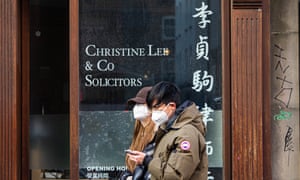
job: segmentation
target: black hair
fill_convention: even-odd
[[[179,106],[181,102],[180,95],[180,89],[174,84],[170,82],[162,81],[154,85],[152,89],[147,96],[146,101],[147,105],[151,110],[152,108],[152,103],[156,100],[158,105],[159,104],[162,103],[167,104],[170,102],[175,102],[176,106]]]

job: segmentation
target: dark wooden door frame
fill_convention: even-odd
[[[21,106],[22,112],[22,122],[21,135],[22,133],[21,139],[22,143],[21,144],[22,150],[21,154],[22,158],[22,162],[21,173],[22,180],[28,180],[30,176],[29,171],[29,132],[30,110],[30,56],[30,17],[29,4],[29,0],[22,0],[21,7],[21,11],[22,17],[21,15],[22,33],[21,39],[22,53],[21,52],[22,60],[22,77],[21,81],[22,100]]]
[[[79,83],[79,0],[69,0],[69,17],[70,49],[69,53],[70,63],[70,179],[75,180],[79,179],[79,121],[79,88],[80,90]]]
[[[20,152],[21,156],[21,166],[13,169],[20,169],[20,174],[23,180],[28,180],[30,176],[29,169],[29,137],[30,103],[30,34],[30,17],[29,0],[22,0],[22,3],[19,5],[21,10],[20,11],[22,15],[20,19],[21,29],[21,65],[22,63],[21,72],[21,88],[18,88],[22,91],[21,94],[21,127],[21,148]],[[78,119],[79,102],[78,98],[73,97],[79,97],[79,85],[78,81],[79,77],[78,75],[79,71],[78,44],[79,39],[78,32],[79,31],[78,24],[78,0],[71,1],[69,1],[69,8],[70,20],[69,24],[70,28],[70,47],[69,51],[70,55],[70,143],[70,171],[71,179],[75,180],[79,179],[79,155],[78,151],[79,147],[78,140]]]
[[[0,179],[6,179],[15,180],[20,179],[21,155],[21,109],[20,105],[21,101],[21,86],[20,82],[21,74],[21,43],[20,39],[21,33],[20,16],[21,18],[20,9],[20,1],[16,0],[0,0],[0,73],[0,79],[1,83],[0,96],[0,165]]]
[[[222,44],[222,98],[222,102],[223,122],[222,126],[223,130],[223,179],[228,180],[232,179],[231,178],[231,141],[231,89],[231,85],[230,78],[231,80],[230,71],[231,63],[230,58],[231,60],[230,45],[230,37],[231,39],[230,33],[231,1],[221,1],[221,8],[222,14],[221,12]]]
[[[29,157],[29,140],[30,108],[30,7],[29,0],[22,0],[22,3],[19,4],[20,8],[21,15],[20,19],[21,29],[21,61],[21,88],[19,88],[21,92],[21,123],[21,148],[20,152],[21,156],[21,163],[20,167],[14,169],[21,170],[17,173],[20,174],[22,180],[29,180],[30,176]],[[70,71],[72,79],[70,79],[70,88],[70,97],[70,119],[74,120],[70,123],[70,128],[73,127],[73,132],[71,129],[70,139],[70,147],[70,154],[71,172],[76,175],[71,177],[74,179],[79,179],[78,172],[78,153],[73,153],[75,148],[78,152],[78,138],[72,139],[71,137],[75,137],[71,133],[79,133],[74,130],[74,123],[78,123],[78,109],[74,108],[74,105],[79,104],[74,97],[78,97],[78,92],[75,91],[80,89],[76,87],[76,83],[78,79],[72,73],[71,69],[77,70],[79,66],[76,64],[78,57],[76,57],[76,53],[71,50],[72,48],[78,52],[76,44],[72,44],[77,40],[78,42],[78,37],[74,36],[74,31],[78,31],[76,26],[70,22],[70,34],[73,34],[72,38],[70,41],[71,45],[70,48]],[[77,2],[72,0],[69,7],[72,11],[73,19],[70,15],[70,19],[74,20],[74,16],[78,15],[76,8],[73,4]]]
[[[272,179],[271,172],[271,121],[271,109],[270,102],[271,104],[270,81],[270,0],[233,0],[227,4],[224,5],[230,8],[222,7],[226,15],[222,17],[223,21],[222,28],[227,28],[222,31],[223,41],[222,45],[223,65],[223,109],[224,113],[223,118],[225,124],[223,126],[225,133],[223,142],[227,144],[224,145],[224,179],[234,179],[234,174],[235,168],[232,164],[234,154],[232,154],[232,146],[236,143],[233,139],[232,118],[232,109],[233,103],[230,99],[234,96],[230,84],[233,83],[231,75],[232,69],[231,70],[233,58],[239,58],[229,52],[233,52],[231,48],[244,48],[246,47],[234,47],[231,41],[236,34],[232,32],[231,26],[232,10],[251,10],[255,9],[261,11],[262,17],[261,15],[262,28],[258,39],[256,39],[262,43],[260,44],[261,50],[260,55],[262,60],[261,69],[262,74],[258,77],[261,84],[256,90],[260,92],[261,94],[259,101],[261,103],[257,109],[261,118],[261,127],[256,127],[261,130],[261,134],[258,134],[261,142],[259,142],[262,146],[260,153],[262,154],[262,158],[258,160],[254,163],[261,164],[262,172],[258,178],[263,179]],[[246,169],[245,176],[242,178],[246,178],[251,174],[249,169]],[[243,57],[246,57],[248,52],[244,51],[245,53]],[[230,48],[225,48],[226,44]],[[225,23],[230,24],[228,27]],[[226,12],[229,8],[230,12]],[[224,17],[229,14],[229,17]],[[254,54],[255,57],[258,54]]]
[[[266,179],[272,179],[272,165],[271,154],[272,150],[271,143],[271,49],[270,45],[271,39],[271,32],[270,27],[271,29],[270,10],[271,6],[270,4],[270,0],[263,0],[262,3],[263,16],[262,21],[263,25],[262,30],[263,37],[262,42],[262,56],[264,63],[262,68],[263,70],[263,83],[264,81],[263,90],[263,124],[264,128],[263,135],[264,146],[263,151],[264,156],[263,157],[263,178]]]

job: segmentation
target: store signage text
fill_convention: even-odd
[[[84,50],[86,57],[105,57],[98,60],[86,60],[84,66],[84,70],[88,73],[84,75],[85,84],[84,82],[85,87],[141,87],[143,84],[143,79],[140,77],[121,77],[123,78],[117,77],[98,77],[92,73],[96,71],[102,73],[107,72],[111,72],[115,71],[117,65],[113,62],[109,61],[108,57],[117,57],[115,56],[124,57],[132,57],[136,56],[141,57],[162,57],[170,55],[170,49],[161,47],[156,47],[150,43],[144,47],[140,48],[103,48],[98,47],[94,44],[88,44]]]
[[[145,47],[141,48],[100,48],[98,47],[94,44],[88,44],[85,49],[85,54],[88,56],[93,57],[95,56],[100,57],[105,57],[124,56],[168,56],[170,52],[168,48],[154,47],[152,46],[154,45],[149,44]]]
[[[207,92],[212,92],[214,85],[214,79],[213,75],[210,75],[207,70],[202,70],[198,69],[193,72],[193,83],[192,89],[197,92],[201,92],[204,88]],[[207,26],[211,22],[208,16],[212,15],[213,13],[203,1],[202,0],[201,7],[195,9],[196,13],[191,17],[197,19],[198,28],[206,30]],[[209,41],[208,36],[207,36],[200,34],[197,36],[199,37],[199,41],[195,44],[196,46],[195,48],[196,60],[202,60],[209,61]],[[208,106],[206,102],[205,101],[204,108],[202,108],[203,120],[205,124],[206,128],[208,122],[212,122],[215,120],[214,119],[210,117],[210,113],[214,112],[214,110]],[[211,140],[207,140],[206,143],[206,149],[208,156],[214,155],[213,154],[214,149],[213,144],[214,144]],[[213,180],[214,176],[211,171],[208,171],[208,179]]]
[[[120,171],[125,171],[127,169],[126,166],[94,166],[90,167],[87,167],[86,170],[87,170],[86,177],[89,178],[98,178],[96,179],[103,178],[108,179],[109,177],[109,172]]]
[[[118,78],[108,77],[110,78],[95,77],[91,74],[86,74],[85,77],[85,86],[88,87],[138,87],[142,86],[142,78]],[[86,72],[94,71],[94,69],[100,72],[113,71],[115,70],[115,64],[111,62],[110,62],[106,59],[99,59],[94,65],[91,61],[87,61],[85,62],[85,66],[84,68]]]

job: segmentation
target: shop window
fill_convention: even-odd
[[[30,82],[30,111],[29,131],[30,133],[29,142],[30,180],[41,180],[49,178],[69,178],[69,172],[70,163],[69,116],[69,63],[68,48],[69,44],[68,33],[68,1],[52,1],[32,0],[30,1]]]
[[[102,179],[115,179],[126,169],[124,149],[128,148],[132,137],[134,121],[131,111],[126,110],[126,101],[137,93],[140,88],[151,85],[163,80],[176,83],[182,91],[182,99],[189,99],[195,102],[204,116],[204,120],[207,127],[207,152],[209,156],[209,179],[222,179],[223,160],[222,155],[222,82],[221,39],[220,0],[206,1],[189,1],[187,5],[185,0],[165,0],[163,4],[158,1],[147,1],[133,0],[123,1],[79,0],[79,43],[80,101],[79,124],[80,174],[81,178]],[[192,12],[190,16],[186,16]]]

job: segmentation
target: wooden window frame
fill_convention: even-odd
[[[71,0],[69,5],[70,9],[69,11],[70,25],[70,143],[70,179],[74,180],[79,179],[79,111],[79,45],[79,0]],[[222,107],[223,113],[223,123],[222,127],[224,131],[223,132],[223,179],[231,179],[231,147],[230,120],[231,113],[230,102],[230,81],[230,36],[230,23],[228,22],[230,19],[230,13],[231,5],[230,1],[221,1],[222,27],[222,71],[223,81],[222,79],[223,87],[222,93],[223,99],[223,103]]]
[[[230,33],[231,23],[231,10],[234,8],[244,8],[249,9],[261,7],[263,11],[262,21],[263,25],[262,32],[263,35],[268,35],[270,31],[269,18],[270,4],[269,0],[265,1],[249,0],[240,0],[236,1],[221,1],[222,27],[222,81],[223,85],[222,94],[223,102],[222,106],[223,114],[223,162],[223,179],[232,179],[232,157],[231,150],[232,146],[231,121],[231,94],[231,59],[231,37]],[[69,1],[70,13],[70,92],[70,169],[70,179],[79,179],[79,113],[78,115],[79,109],[79,0],[72,1]],[[270,81],[270,77],[267,73],[271,71],[269,65],[270,61],[269,42],[270,38],[267,37],[262,43],[263,50],[262,51],[262,57],[266,62],[262,68],[264,73],[263,77],[263,81],[266,85],[263,89],[263,107],[262,105],[263,113],[263,120],[264,130],[262,138],[264,142],[263,154],[264,154],[262,162],[264,171],[263,172],[263,178],[271,178],[271,159],[270,154],[271,150],[270,141],[270,129],[271,129],[269,121],[270,115],[270,86],[268,85]],[[232,6],[234,2],[236,6]]]
[[[70,47],[69,55],[70,59],[70,179],[75,180],[79,179],[79,0],[69,0],[69,17]]]
[[[231,59],[230,46],[230,32],[231,2],[229,1],[221,1],[221,23],[222,53],[222,82],[223,86],[222,91],[222,96],[223,126],[222,124],[223,132],[223,179],[230,180],[231,178],[231,141],[231,128],[230,130],[231,124],[231,97],[230,78],[231,80],[230,72],[230,68],[231,64],[230,59]]]

